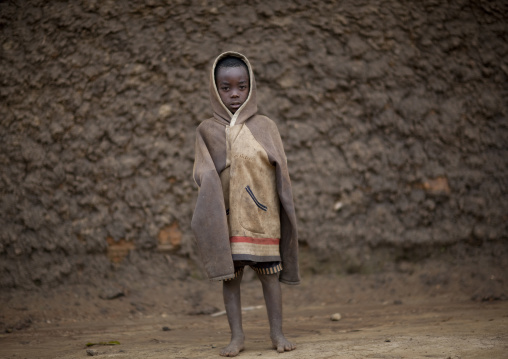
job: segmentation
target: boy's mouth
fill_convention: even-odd
[[[243,103],[233,103],[229,105],[231,106],[229,107],[236,109],[240,108],[242,104]]]

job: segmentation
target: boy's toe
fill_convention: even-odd
[[[221,356],[228,357],[233,357],[237,355],[239,353],[235,353],[227,350],[223,350],[220,354]]]
[[[291,351],[297,348],[296,347],[296,346],[290,342],[282,335],[280,337],[272,339],[273,348],[277,350],[278,353],[282,353],[286,351]]]

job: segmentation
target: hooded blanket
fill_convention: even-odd
[[[222,280],[234,277],[234,261],[245,261],[262,262],[281,261],[283,266],[278,280],[287,284],[299,284],[297,225],[287,162],[279,132],[274,122],[268,118],[257,114],[256,87],[253,71],[246,57],[236,52],[227,52],[220,55],[214,62],[210,76],[210,97],[213,113],[213,117],[203,121],[196,130],[195,160],[193,176],[199,190],[191,225],[206,272],[211,280]],[[218,61],[225,56],[239,57],[247,66],[250,82],[249,97],[233,115],[222,102],[215,84],[215,68]]]

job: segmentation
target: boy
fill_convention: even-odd
[[[274,122],[264,116],[257,115],[256,86],[252,69],[246,57],[236,52],[225,52],[215,60],[210,77],[210,98],[214,117],[201,122],[196,131],[196,149],[193,176],[199,188],[198,198],[191,224],[204,265],[210,279],[223,281],[223,296],[231,333],[231,342],[219,355],[233,357],[244,349],[240,296],[240,284],[245,264],[255,270],[261,282],[268,314],[272,344],[278,352],[291,351],[296,347],[284,337],[282,330],[282,305],[280,281],[287,284],[299,284],[298,246],[295,211],[286,159],[280,135]]]

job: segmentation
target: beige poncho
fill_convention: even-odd
[[[199,188],[199,193],[191,224],[204,265],[210,280],[221,280],[235,277],[233,261],[251,261],[258,262],[281,261],[283,270],[280,274],[280,281],[287,284],[299,284],[297,227],[291,187],[285,154],[279,132],[274,122],[265,116],[257,115],[256,88],[253,71],[246,57],[238,53],[228,52],[217,57],[212,68],[210,78],[210,98],[214,116],[198,125],[196,135],[195,158],[193,177]],[[233,115],[222,102],[215,85],[214,70],[218,60],[225,56],[236,56],[243,60],[249,69],[250,91],[247,100]]]

